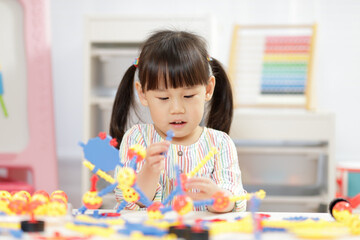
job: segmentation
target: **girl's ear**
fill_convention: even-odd
[[[213,76],[211,76],[208,81],[208,83],[206,87],[206,90],[205,101],[207,101],[211,100],[214,90],[216,82],[215,77]]]
[[[142,87],[140,83],[141,82],[136,81],[135,83],[135,87],[138,94],[139,98],[140,101],[143,106],[148,106],[148,102],[146,98],[145,94],[142,89]]]

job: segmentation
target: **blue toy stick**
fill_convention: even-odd
[[[124,200],[123,200],[118,207],[116,211],[116,213],[120,213],[120,211],[124,209],[127,204],[128,203]]]
[[[172,130],[168,130],[166,133],[167,135],[165,140],[171,142],[174,136],[174,132]],[[164,152],[163,154],[166,160],[167,156],[167,152]]]
[[[172,207],[173,206],[167,206],[169,207],[164,207],[160,209],[160,210],[163,215],[165,213],[173,210]]]
[[[99,192],[98,193],[97,195],[100,197],[104,196],[105,195],[110,192],[117,187],[118,183],[116,181],[114,184],[110,185],[103,189]]]
[[[195,201],[194,200],[193,205],[196,207],[207,205],[213,205],[214,201],[214,199],[209,199],[211,200],[207,200]]]
[[[250,207],[252,218],[253,223],[254,235],[255,240],[260,240],[261,238],[261,229],[260,231],[258,224],[259,226],[259,221],[260,221],[258,216],[256,215],[256,211],[257,211],[260,205],[260,199],[257,198],[253,196],[250,200]]]

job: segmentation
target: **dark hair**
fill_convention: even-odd
[[[199,85],[207,85],[211,73],[215,76],[216,82],[214,91],[205,123],[207,127],[223,131],[229,133],[233,112],[233,102],[231,86],[225,71],[219,62],[213,58],[209,60],[209,55],[206,49],[206,43],[201,37],[191,33],[182,31],[174,31],[166,30],[156,32],[148,38],[148,40],[142,46],[137,67],[133,65],[129,67],[119,85],[113,106],[110,127],[110,135],[115,138],[120,142],[126,130],[130,108],[134,105],[134,76],[137,68],[138,69],[138,76],[143,90],[153,90],[157,89],[161,81],[165,81],[165,88],[174,88]]]

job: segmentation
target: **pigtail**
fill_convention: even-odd
[[[131,65],[126,72],[123,77],[119,85],[115,98],[112,110],[112,113],[110,123],[110,135],[114,138],[120,143],[126,130],[126,127],[130,110],[130,108],[134,103],[134,89],[133,85],[136,68],[134,65]]]
[[[225,71],[221,65],[220,62],[213,58],[209,63],[212,69],[213,75],[215,76],[216,82],[214,92],[210,103],[210,107],[207,119],[207,127],[213,128],[224,132],[229,133],[233,115],[233,101],[232,90],[230,82],[228,77]]]

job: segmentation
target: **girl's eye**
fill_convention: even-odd
[[[168,97],[160,97],[157,99],[163,100],[164,101],[168,99]]]
[[[191,98],[195,95],[185,95],[187,96],[183,96],[186,98]]]

